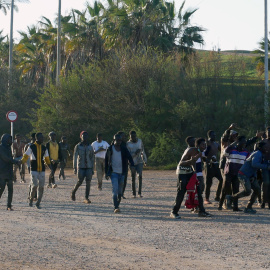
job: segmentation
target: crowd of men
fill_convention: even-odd
[[[130,168],[132,177],[132,187],[133,197],[137,198],[136,185],[136,174],[138,174],[139,182],[138,197],[142,198],[142,176],[143,166],[146,166],[147,160],[142,140],[138,138],[135,131],[130,131],[130,139],[127,141],[125,132],[119,132],[115,135],[111,145],[102,139],[102,134],[97,134],[97,140],[90,144],[88,132],[82,131],[80,134],[81,141],[75,146],[73,156],[73,162],[74,174],[77,175],[78,180],[71,193],[71,200],[76,201],[76,192],[85,179],[86,185],[84,203],[89,204],[90,189],[90,185],[94,171],[94,167],[96,167],[98,183],[98,189],[102,191],[102,183],[104,175],[112,181],[112,194],[115,214],[120,212],[119,205],[122,198],[125,199],[124,194],[127,180],[128,168]],[[60,167],[58,179],[66,180],[65,169],[68,157],[72,155],[65,135],[58,144],[56,140],[56,132],[49,132],[49,141],[44,145],[44,137],[42,133],[32,133],[30,144],[24,144],[21,140],[21,136],[16,133],[14,142],[12,144],[12,137],[8,134],[4,134],[1,139],[0,152],[0,199],[7,185],[8,191],[7,210],[12,210],[13,184],[17,181],[16,174],[17,168],[20,171],[21,183],[25,183],[25,164],[27,164],[28,170],[31,176],[28,197],[30,208],[35,200],[36,206],[39,210],[44,191],[45,181],[45,173],[46,165],[50,170],[47,188],[56,188],[55,174],[58,167]]]
[[[263,132],[257,132],[256,136],[247,140],[245,136],[238,134],[236,125],[232,124],[224,133],[221,138],[220,143],[216,141],[216,133],[212,130],[208,131],[207,138],[197,138],[190,136],[186,138],[187,148],[184,152],[177,167],[176,173],[178,177],[177,186],[177,193],[170,217],[177,219],[181,218],[178,213],[187,191],[188,187],[195,175],[197,205],[191,210],[200,217],[212,217],[205,209],[205,205],[211,204],[210,193],[214,177],[218,180],[218,186],[214,200],[218,202],[218,210],[226,209],[238,212],[242,211],[252,214],[257,213],[252,207],[257,199],[261,208],[270,207],[270,126]],[[138,138],[135,130],[129,133],[129,140],[124,132],[120,131],[115,135],[111,144],[104,141],[101,134],[97,134],[96,140],[90,145],[88,132],[82,131],[80,135],[80,142],[74,147],[73,160],[74,175],[77,175],[78,180],[71,192],[71,200],[76,201],[76,192],[85,179],[86,185],[84,203],[89,204],[90,186],[95,166],[97,173],[98,190],[102,190],[103,178],[111,179],[113,204],[115,214],[120,212],[119,206],[122,199],[125,199],[124,193],[126,188],[128,171],[131,171],[133,197],[142,198],[142,176],[143,166],[147,164],[147,159],[142,140]],[[44,191],[45,181],[45,171],[46,165],[50,170],[47,188],[56,188],[55,174],[58,167],[60,167],[58,179],[66,180],[65,171],[67,159],[72,155],[65,135],[58,144],[55,132],[49,132],[49,141],[44,145],[43,133],[36,133],[32,134],[30,143],[24,145],[19,134],[17,134],[13,143],[10,134],[4,134],[1,139],[0,152],[0,199],[7,185],[8,189],[7,210],[12,210],[13,183],[17,181],[16,174],[18,167],[20,172],[21,182],[25,184],[25,163],[31,176],[28,198],[30,208],[36,201],[35,205],[39,210]],[[238,207],[238,199],[252,195],[244,211]],[[137,174],[139,182],[137,192],[136,185],[136,178]]]

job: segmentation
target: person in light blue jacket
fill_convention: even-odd
[[[257,197],[260,196],[260,191],[261,193],[260,187],[256,178],[258,169],[270,170],[270,164],[263,164],[263,158],[265,154],[269,151],[265,142],[259,142],[256,151],[253,152],[239,170],[238,174],[238,178],[244,190],[233,195],[227,195],[226,197],[227,201],[227,205],[230,205],[232,200],[236,200],[250,195],[252,188],[253,192],[247,206],[244,211],[246,213],[251,213],[253,214],[257,212],[252,207]]]

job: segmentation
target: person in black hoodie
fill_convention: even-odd
[[[127,167],[128,161],[132,170],[134,170],[134,163],[132,158],[126,146],[123,145],[121,135],[117,134],[114,137],[114,141],[107,151],[105,159],[105,171],[107,180],[111,177],[112,187],[112,195],[114,206],[114,213],[120,213],[119,205],[121,201],[123,189],[124,179],[127,172],[128,165]]]
[[[0,151],[0,199],[5,189],[6,184],[8,188],[7,209],[9,211],[13,210],[11,205],[12,201],[13,193],[13,164],[19,165],[21,163],[17,160],[13,159],[12,154],[11,147],[12,143],[12,139],[11,135],[7,134],[3,134],[1,138]]]

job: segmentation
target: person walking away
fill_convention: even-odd
[[[106,152],[109,146],[110,146],[107,142],[103,140],[102,135],[101,133],[98,133],[96,137],[97,139],[96,141],[91,144],[91,145],[93,148],[95,156],[95,161],[97,174],[98,184],[98,189],[101,190],[102,190],[102,183],[105,172],[105,160]]]
[[[13,190],[13,164],[19,165],[20,163],[17,159],[13,159],[11,147],[12,143],[12,139],[11,135],[7,134],[3,134],[1,138],[0,151],[0,199],[7,185],[8,191],[7,206],[7,210],[11,211],[13,210],[12,206]]]
[[[202,153],[206,148],[206,143],[204,138],[198,138],[195,143],[195,147],[192,147],[185,150],[177,167],[176,173],[178,176],[177,189],[177,193],[174,205],[170,215],[171,218],[180,219],[180,215],[178,213],[180,209],[183,200],[186,192],[186,188],[189,181],[195,172],[196,170],[196,161],[200,158],[202,158]],[[209,217],[212,215],[205,211],[203,203],[202,193],[200,189],[200,185],[198,185],[197,190],[198,194],[199,210],[198,217]]]
[[[29,158],[30,158],[30,162],[31,172],[30,170],[31,178],[31,183],[30,181],[31,189],[29,201],[29,206],[32,207],[36,191],[37,193],[37,197],[36,208],[38,209],[42,208],[40,206],[44,191],[45,179],[45,166],[44,161],[50,169],[52,172],[52,168],[47,148],[43,145],[44,138],[42,133],[37,133],[36,136],[36,141],[34,144],[30,145],[26,152],[21,160],[22,163],[26,163]]]
[[[76,145],[74,149],[73,163],[74,173],[75,175],[78,174],[78,180],[71,193],[71,198],[74,202],[76,199],[76,195],[75,197],[76,192],[81,185],[85,179],[86,183],[85,196],[84,203],[88,204],[92,202],[89,200],[90,190],[90,185],[92,178],[93,173],[94,175],[94,152],[92,147],[89,143],[89,137],[88,132],[84,131],[83,130],[80,134],[81,142]]]
[[[141,139],[137,138],[137,135],[135,131],[130,131],[130,139],[127,143],[127,148],[129,151],[133,159],[135,167],[135,171],[131,172],[132,180],[132,187],[133,197],[136,198],[136,173],[138,174],[139,178],[138,196],[142,199],[142,176],[143,166],[147,164],[147,157],[145,152],[143,143]]]
[[[66,136],[62,136],[60,143],[59,141],[59,146],[61,154],[60,163],[59,180],[60,180],[62,176],[63,180],[65,180],[66,179],[64,169],[65,169],[68,157],[72,156],[71,155],[70,152],[70,148],[68,144],[67,145],[67,140]]]
[[[20,160],[22,158],[24,151],[25,145],[26,144],[21,141],[21,137],[20,134],[16,134],[15,136],[15,140],[12,145],[12,147],[13,155],[16,160]],[[21,179],[20,183],[25,183],[25,166],[24,164],[16,165],[15,163],[14,167],[13,176],[13,182],[15,183],[17,180],[16,174],[18,167]]]
[[[231,188],[232,186],[232,194],[237,194],[239,191],[239,185],[238,174],[239,170],[242,166],[249,155],[249,152],[245,149],[246,143],[246,137],[244,136],[241,136],[237,137],[237,144],[228,146],[225,150],[224,155],[227,158],[224,170],[224,174],[225,176],[222,191],[222,195],[219,204],[218,210],[222,210],[223,205],[226,195],[230,195]],[[234,199],[234,204],[233,211],[243,211],[238,208],[238,199]],[[231,205],[227,206],[225,204],[225,209],[229,209],[227,208],[228,206],[230,210]]]
[[[127,164],[129,161],[131,170],[133,173],[135,170],[134,163],[131,155],[126,147],[122,143],[121,135],[117,134],[114,137],[114,142],[107,151],[105,159],[105,165],[106,179],[111,178],[112,188],[112,196],[114,207],[114,213],[119,213],[120,211],[119,206],[121,201],[123,189],[124,180],[126,173],[127,168]]]
[[[254,214],[257,212],[252,207],[257,198],[261,193],[260,187],[256,178],[258,169],[270,170],[270,164],[263,164],[263,157],[267,155],[269,151],[267,144],[264,142],[260,142],[258,145],[257,150],[252,153],[247,159],[240,169],[238,173],[238,177],[239,181],[243,188],[243,191],[237,193],[233,195],[226,195],[227,205],[229,205],[236,200],[250,195],[252,189],[253,192],[249,201],[244,211],[246,213]]]
[[[51,139],[47,142],[46,147],[48,151],[50,160],[51,162],[52,169],[50,174],[49,177],[49,183],[47,186],[47,188],[56,188],[57,186],[57,184],[55,182],[55,174],[58,164],[61,159],[61,153],[59,143],[57,143],[56,138],[56,133],[52,131],[52,132],[49,133],[49,138]]]

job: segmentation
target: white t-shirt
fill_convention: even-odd
[[[100,143],[97,141],[94,142],[90,145],[93,147],[94,151],[96,151],[100,149],[100,148],[104,148],[106,151],[101,151],[94,155],[96,156],[96,157],[105,159],[106,152],[108,148],[110,145],[105,141],[101,141]]]

